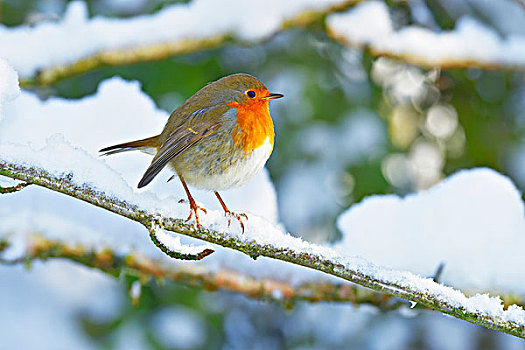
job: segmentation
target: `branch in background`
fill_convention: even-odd
[[[374,16],[368,19],[362,19],[347,26],[345,30],[333,25],[333,18],[343,14],[337,13],[350,9],[363,0],[341,0],[341,2],[321,10],[304,11],[290,18],[283,20],[279,28],[274,34],[292,27],[304,27],[318,21],[326,21],[326,31],[331,37],[347,46],[361,48],[366,47],[373,56],[393,58],[423,67],[448,69],[459,68],[508,69],[525,70],[525,64],[518,53],[509,54],[517,49],[501,38],[497,49],[483,54],[466,51],[467,42],[458,45],[457,38],[446,44],[440,34],[445,34],[451,37],[450,33],[458,33],[454,30],[438,33],[422,28],[413,28],[410,37],[399,38],[398,31],[392,30],[385,32],[385,27],[369,37],[361,34],[360,23],[376,23],[379,19]],[[219,32],[213,35],[198,39],[188,37],[171,41],[125,47],[97,52],[90,56],[79,58],[73,63],[47,67],[40,67],[39,71],[33,76],[21,78],[21,86],[42,85],[51,85],[62,79],[94,70],[103,66],[119,66],[152,61],[218,47],[229,40],[233,40],[237,36],[232,32]],[[454,19],[448,18],[440,3],[433,0],[425,0],[432,13],[439,12],[435,18],[444,18],[447,22],[440,24],[446,28],[453,27]],[[424,45],[413,45],[414,40],[424,43],[431,41],[442,46],[442,51],[436,47],[430,49]],[[268,40],[268,36],[250,42],[240,41],[245,44],[256,44],[262,40]],[[465,51],[462,55],[447,51],[452,47],[457,51]],[[484,33],[480,33],[480,46],[484,41]],[[523,0],[513,0],[516,2],[525,8]],[[472,41],[470,36],[464,40]],[[388,6],[384,5],[386,13]],[[395,24],[389,23],[392,28]]]
[[[461,292],[409,273],[387,270],[369,264],[364,266],[364,261],[352,261],[327,248],[304,244],[299,248],[293,249],[275,244],[262,244],[258,242],[207,229],[199,230],[179,218],[165,217],[150,213],[144,209],[117,198],[110,197],[96,188],[84,183],[75,183],[66,175],[53,175],[44,170],[24,165],[16,164],[0,159],[0,175],[34,184],[74,197],[140,223],[147,228],[157,223],[162,229],[186,235],[242,252],[254,258],[265,256],[318,270],[379,292],[405,299],[466,321],[525,339],[525,312],[516,305],[510,305],[506,311],[500,305],[500,299],[491,299],[486,295],[468,297]]]
[[[371,47],[369,47],[370,54],[375,57],[384,57],[408,63],[414,65],[429,69],[433,68],[437,68],[445,70],[450,69],[461,69],[476,68],[486,70],[524,70],[525,68],[517,65],[506,65],[495,62],[483,62],[472,59],[458,59],[450,58],[439,60],[430,59],[416,54],[397,54],[392,52]]]
[[[89,267],[96,268],[118,278],[121,271],[137,276],[141,283],[145,284],[155,280],[169,280],[189,286],[202,288],[209,291],[222,290],[240,293],[250,298],[277,302],[288,308],[293,307],[297,301],[319,302],[323,301],[334,302],[350,302],[356,305],[365,304],[372,305],[384,311],[393,310],[407,305],[406,301],[346,283],[341,284],[321,283],[306,283],[294,286],[289,283],[266,278],[259,279],[233,271],[224,269],[214,272],[203,270],[202,266],[194,268],[189,265],[179,266],[146,257],[137,252],[123,256],[119,256],[109,249],[102,249],[98,250],[80,245],[71,245],[66,242],[50,240],[38,235],[32,235],[26,240],[26,252],[24,256],[11,260],[0,260],[0,264],[12,265],[21,263],[28,264],[34,260],[65,259],[73,261]],[[7,241],[0,241],[0,245],[7,246]]]
[[[525,46],[525,36],[516,35],[506,38],[500,37],[493,28],[481,23],[478,19],[464,19],[455,23],[454,29],[441,31],[435,31],[417,26],[407,26],[396,29],[395,21],[391,17],[388,6],[382,2],[365,2],[343,13],[330,14],[326,20],[326,29],[329,36],[347,46],[361,49],[366,48],[374,56],[392,58],[424,67],[448,69],[461,68],[502,69],[525,70],[525,60],[522,53]],[[369,32],[362,31],[362,23],[380,23],[381,25]],[[438,2],[428,1],[430,4],[434,3],[439,6]]]
[[[62,79],[75,75],[88,72],[104,66],[120,66],[143,62],[155,61],[164,59],[173,56],[186,54],[217,47],[228,39],[228,35],[222,35],[199,40],[186,39],[171,43],[164,43],[124,49],[112,50],[101,52],[89,57],[84,58],[77,61],[72,64],[45,68],[38,72],[34,80],[29,79],[20,81],[21,86],[36,85],[40,85],[44,86],[53,84]]]
[[[30,265],[33,260],[66,259],[90,267],[98,269],[114,277],[118,277],[123,271],[138,278],[141,284],[147,284],[154,280],[168,280],[191,287],[203,288],[208,291],[223,290],[242,294],[249,298],[274,302],[278,303],[287,308],[293,307],[297,301],[316,302],[349,302],[355,305],[372,305],[383,311],[392,311],[408,305],[404,300],[347,283],[339,284],[308,282],[294,286],[288,283],[267,278],[260,279],[245,275],[231,270],[207,271],[200,266],[196,269],[188,265],[180,266],[149,258],[136,252],[125,255],[119,255],[109,249],[101,249],[97,250],[77,244],[71,245],[65,242],[51,240],[33,233],[26,241],[25,255],[12,260],[0,259],[0,264],[9,265],[25,264]],[[514,304],[524,306],[524,300],[517,295],[506,295],[503,302],[506,306]],[[0,252],[10,245],[7,241],[0,241]]]
[[[99,52],[89,57],[85,57],[73,63],[69,64],[52,67],[42,67],[34,78],[22,79],[20,83],[22,86],[39,85],[50,85],[58,81],[67,77],[91,71],[103,66],[118,66],[144,62],[161,60],[169,57],[191,53],[207,49],[216,48],[228,40],[232,40],[234,33],[224,33],[201,39],[193,39],[189,38],[181,39],[172,42],[168,42],[137,46]],[[281,25],[280,31],[295,27],[304,27],[323,18],[327,15],[334,12],[343,11],[363,0],[343,0],[338,4],[330,6],[320,11],[304,11],[291,18],[284,20]]]
[[[8,187],[4,187],[0,186],[0,194],[4,194],[17,192],[21,190],[29,185],[28,183],[21,183],[19,184],[14,186]]]
[[[267,278],[259,279],[233,271],[224,269],[214,272],[203,270],[201,266],[195,269],[189,265],[178,266],[149,258],[135,252],[123,256],[119,256],[109,249],[101,249],[97,250],[79,245],[71,245],[65,242],[50,240],[38,235],[31,235],[27,240],[26,252],[24,256],[11,260],[4,260],[0,259],[0,263],[5,265],[28,264],[35,260],[64,259],[76,262],[89,267],[96,268],[117,278],[122,271],[135,276],[139,279],[141,284],[146,284],[154,280],[168,280],[188,286],[202,288],[209,291],[221,290],[239,293],[254,299],[276,302],[288,308],[292,308],[297,301],[316,302],[350,302],[355,305],[369,304],[376,307],[382,311],[392,311],[408,305],[404,300],[346,283],[340,284],[308,282],[294,286],[288,283]],[[517,296],[510,295],[505,297],[505,305],[516,304],[523,305],[523,300]],[[0,246],[8,247],[8,242],[0,241]]]

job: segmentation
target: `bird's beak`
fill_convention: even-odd
[[[275,93],[271,93],[267,96],[263,98],[270,100],[271,100],[284,97],[284,95],[283,94]]]

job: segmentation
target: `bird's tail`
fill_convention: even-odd
[[[155,136],[140,140],[128,142],[123,143],[103,148],[98,152],[103,152],[102,156],[106,156],[118,153],[123,152],[134,150],[139,150],[151,154],[155,154],[157,150],[160,146],[159,137],[160,135]]]

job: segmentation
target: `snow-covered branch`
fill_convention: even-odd
[[[330,35],[346,45],[358,47],[368,47],[373,56],[383,56],[396,58],[414,64],[426,67],[459,68],[475,67],[489,69],[505,68],[524,70],[525,66],[525,36],[516,33],[503,38],[492,28],[471,17],[465,16],[457,21],[454,29],[449,31],[437,31],[415,25],[407,26],[396,29],[387,5],[381,1],[366,1],[343,13],[330,14],[327,19],[327,29]]]
[[[180,242],[180,237],[173,237],[165,233],[160,226],[155,223],[151,223],[149,227],[147,227],[150,234],[150,238],[155,245],[164,253],[170,257],[175,259],[186,260],[201,260],[214,252],[214,250],[209,247],[204,247],[184,245]]]
[[[338,302],[350,302],[357,305],[364,304],[372,305],[384,311],[397,309],[403,306],[407,306],[407,303],[383,294],[346,283],[316,282],[305,282],[295,285],[289,281],[281,281],[270,278],[259,278],[250,276],[234,270],[224,269],[213,271],[189,265],[166,264],[163,260],[153,259],[138,252],[133,252],[123,255],[108,248],[97,249],[76,244],[72,245],[65,242],[47,239],[43,236],[32,234],[27,240],[24,255],[11,260],[5,259],[0,259],[0,264],[28,264],[35,260],[45,260],[57,258],[66,259],[91,267],[99,269],[111,275],[118,276],[122,270],[131,275],[137,276],[142,283],[147,283],[152,279],[173,281],[184,285],[196,287],[204,287],[209,290],[225,290],[243,294],[251,298],[277,302],[288,307],[299,301],[317,302],[321,301]],[[0,251],[10,244],[6,241],[0,241]]]
[[[271,2],[258,4],[234,0],[219,3],[207,0],[197,0],[190,3],[170,6],[154,14],[127,19],[89,18],[86,5],[82,2],[71,2],[62,20],[55,22],[44,22],[31,27],[21,27],[12,28],[0,26],[0,44],[3,56],[19,72],[22,84],[51,84],[63,78],[92,70],[105,65],[116,66],[155,60],[216,47],[229,40],[235,40],[242,43],[258,43],[287,28],[305,26],[326,16],[326,29],[331,36],[346,45],[357,47],[367,47],[373,55],[392,57],[426,67],[456,68],[475,67],[490,69],[501,68],[524,69],[525,37],[517,34],[502,37],[493,29],[475,19],[466,16],[458,20],[454,29],[449,31],[439,31],[413,25],[397,29],[386,4],[379,1],[346,0]],[[77,43],[78,36],[84,40],[62,51],[62,43]]]
[[[2,58],[7,59],[20,75],[22,82],[28,84],[50,84],[62,78],[81,73],[106,65],[122,65],[155,60],[215,47],[231,39],[241,42],[259,42],[286,28],[306,25],[332,12],[346,9],[361,0],[333,0],[317,1],[307,0],[282,2],[277,0],[261,2],[196,0],[188,4],[178,4],[167,7],[154,14],[127,19],[115,19],[98,17],[89,18],[85,2],[74,2],[69,5],[64,18],[56,22],[44,22],[31,27],[22,26],[14,28],[0,26],[0,43]],[[63,50],[64,43],[70,44],[67,50]]]
[[[0,194],[2,194],[13,193],[21,190],[27,186],[29,184],[25,183],[21,183],[14,186],[4,187],[0,186]]]
[[[193,287],[204,287],[209,290],[224,290],[243,294],[251,298],[277,302],[287,307],[293,306],[296,301],[321,302],[350,302],[356,305],[366,304],[371,305],[383,311],[395,310],[407,306],[407,303],[391,296],[373,291],[353,284],[324,281],[308,281],[297,284],[265,277],[261,278],[251,276],[235,270],[227,269],[221,269],[217,271],[186,265],[166,264],[164,260],[155,259],[137,252],[122,254],[109,248],[98,248],[49,239],[44,236],[33,233],[25,241],[25,251],[23,255],[13,259],[6,259],[0,258],[0,264],[10,265],[19,264],[30,264],[33,260],[66,259],[88,266],[96,268],[116,277],[123,271],[131,275],[137,276],[142,283],[148,283],[151,279],[167,280]],[[508,306],[512,304],[523,306],[525,301],[517,295],[508,295],[503,298],[504,305]],[[0,240],[0,253],[10,245],[9,241]]]
[[[244,235],[228,233],[225,226],[217,223],[204,222],[205,229],[199,230],[179,217],[167,215],[130,201],[108,195],[95,185],[76,181],[73,174],[64,174],[50,173],[44,169],[16,163],[0,158],[0,174],[8,177],[44,187],[79,199],[140,223],[147,228],[154,224],[165,230],[182,234],[245,253],[255,259],[260,256],[273,258],[317,270],[386,294],[403,298],[441,312],[482,326],[525,338],[525,311],[517,305],[511,305],[504,309],[501,298],[485,294],[468,297],[460,291],[441,285],[428,278],[423,278],[408,272],[396,271],[379,267],[360,258],[344,256],[329,248],[308,243],[284,233],[278,228],[258,217],[250,216],[249,225]],[[224,230],[218,232],[214,227]]]

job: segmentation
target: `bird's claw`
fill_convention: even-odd
[[[243,235],[245,229],[243,220],[241,218],[248,220],[248,216],[244,213],[237,213],[227,210],[226,212],[225,210],[225,215],[228,219],[228,226],[230,226],[232,218],[233,217],[237,219],[239,221],[242,231]]]
[[[188,221],[192,218],[193,214],[195,217],[196,225],[198,230],[202,229],[202,226],[200,225],[199,218],[197,211],[200,210],[204,212],[205,215],[207,212],[208,211],[204,208],[199,206],[195,203],[190,202],[190,213],[188,217],[185,221],[187,222]]]

